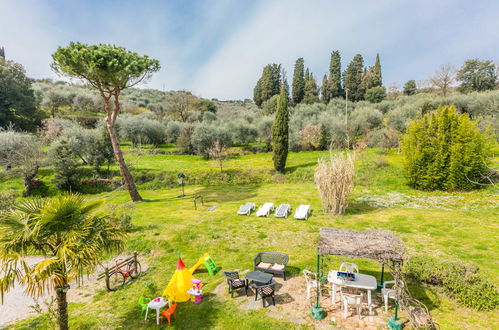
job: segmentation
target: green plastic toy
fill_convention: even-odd
[[[141,307],[141,316],[142,316],[144,312],[148,309],[148,304],[151,300],[151,298],[146,298],[142,296],[141,296],[138,301],[138,303]]]

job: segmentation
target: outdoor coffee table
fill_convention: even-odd
[[[336,301],[336,286],[342,286],[367,290],[368,296],[368,303],[369,311],[372,312],[371,297],[371,291],[376,290],[377,286],[377,281],[375,277],[370,275],[362,274],[355,274],[355,281],[342,280],[338,278],[337,274],[338,270],[333,270],[328,273],[328,280],[332,285],[332,304],[334,305]]]
[[[273,278],[272,274],[265,273],[257,271],[251,271],[245,276],[246,284],[247,285],[248,285],[250,280],[251,281],[261,284],[266,284],[271,282]]]
[[[160,309],[169,304],[168,300],[162,297],[159,297],[152,300],[148,303],[148,308],[146,309],[145,320],[147,320],[148,313],[149,309],[155,309],[156,311],[156,321],[158,326],[159,324],[159,319]],[[160,300],[158,301],[154,301],[158,299]]]

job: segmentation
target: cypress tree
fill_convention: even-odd
[[[328,104],[329,103],[331,94],[330,90],[330,86],[327,75],[325,74],[324,74],[321,86],[321,100],[324,104]]]
[[[302,102],[305,103],[310,104],[314,103],[319,102],[319,92],[316,81],[312,73],[309,73],[308,78],[305,83],[305,89],[304,94],[305,94]]]
[[[287,80],[287,77],[286,72],[283,68],[281,69],[281,73],[282,87],[284,88],[286,97],[289,103],[290,97],[290,91],[289,84]]]
[[[374,66],[370,69],[372,70],[371,85],[370,84],[369,88],[380,86],[382,86],[382,77],[381,66],[379,56],[379,54],[377,54]]]
[[[344,88],[348,90],[348,96],[349,100],[356,101],[363,100],[365,92],[365,87],[363,87],[364,67],[362,55],[357,54],[350,63],[347,68],[344,74]]]
[[[341,56],[339,51],[333,51],[331,54],[330,64],[329,69],[330,99],[344,96],[344,92],[342,87],[341,76]]]
[[[292,87],[292,103],[297,104],[301,102],[304,96],[305,79],[304,76],[304,58],[298,58],[295,63],[293,76]]]
[[[306,82],[310,79],[310,75],[309,70],[310,69],[306,68],[305,73],[305,78],[304,76],[305,83],[306,85]]]
[[[282,173],[285,168],[288,151],[288,122],[289,124],[288,101],[286,95],[285,89],[281,87],[281,91],[278,100],[277,109],[274,121],[272,128],[272,138],[273,160],[275,170]]]
[[[274,95],[278,95],[280,91],[281,81],[281,64],[269,64],[263,68],[262,76],[258,81],[254,89],[254,101],[257,106],[261,107],[262,104],[269,99]]]

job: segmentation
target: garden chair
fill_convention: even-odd
[[[269,213],[274,210],[274,204],[272,203],[264,203],[257,211],[256,216],[261,217],[267,217],[271,214]]]
[[[239,210],[238,210],[237,214],[241,215],[245,215],[249,216],[251,213],[255,208],[255,203],[247,203],[245,204],[240,206]]]
[[[272,300],[273,305],[275,306],[275,285],[278,283],[274,280],[271,281],[273,282],[267,284],[259,285],[253,283],[252,286],[255,290],[255,301],[256,301],[259,294],[262,299],[262,304],[265,309],[265,298],[270,297]]]
[[[340,270],[340,272],[354,273],[359,274],[359,269],[357,265],[353,263],[347,262],[343,262],[345,263],[342,263],[339,270]]]
[[[386,281],[383,283],[383,287],[381,291],[383,298],[385,306],[385,312],[389,311],[388,310],[388,301],[391,297],[391,299],[396,299],[396,293],[395,289],[396,281]],[[403,288],[404,285],[402,281],[398,281],[401,288]],[[389,284],[390,288],[386,286]]]
[[[141,307],[141,317],[146,310],[147,312],[148,306],[148,304],[151,300],[151,298],[146,298],[142,296],[140,297],[139,298],[138,303]]]
[[[310,304],[310,293],[313,288],[315,288],[319,295],[320,297],[321,295],[321,290],[317,288],[321,286],[320,285],[317,280],[317,274],[312,272],[308,270],[303,270],[303,273],[305,277],[307,288],[307,298]]]
[[[297,208],[295,213],[294,216],[295,219],[306,220],[307,220],[310,213],[310,205],[299,205],[299,207]]]
[[[177,305],[176,303],[173,303],[169,308],[165,310],[161,313],[163,317],[167,319],[168,325],[171,325],[171,318],[172,314],[175,320],[176,319],[175,312]]]
[[[343,308],[343,315],[346,320],[347,316],[348,310],[348,305],[355,305],[358,314],[360,319],[361,313],[362,303],[363,293],[357,294],[352,294],[342,293],[341,297],[341,301]]]
[[[275,217],[283,218],[287,218],[288,216],[288,214],[291,208],[289,204],[280,204],[275,213]]]
[[[246,281],[243,280],[239,278],[239,276],[238,272],[224,272],[224,276],[226,277],[228,286],[229,286],[229,293],[231,294],[231,298],[233,298],[233,294],[235,290],[243,288],[245,289],[246,296],[248,294],[247,291],[248,287],[247,289]]]

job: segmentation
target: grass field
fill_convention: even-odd
[[[137,251],[150,267],[148,272],[136,282],[114,293],[107,293],[102,285],[91,303],[70,304],[70,328],[157,328],[152,321],[145,323],[140,318],[137,300],[140,295],[157,296],[162,293],[175,268],[177,252],[181,252],[187,266],[194,264],[203,253],[208,252],[223,270],[251,269],[254,254],[264,250],[285,252],[290,256],[291,275],[298,276],[302,269],[314,269],[319,229],[324,226],[362,230],[378,228],[392,230],[405,242],[409,255],[424,254],[444,259],[457,259],[476,264],[486,276],[499,284],[499,251],[497,244],[499,229],[499,197],[491,188],[465,193],[419,192],[406,186],[402,173],[401,156],[394,151],[386,153],[376,150],[368,150],[357,161],[358,172],[355,186],[346,216],[336,217],[322,213],[318,192],[310,179],[318,157],[328,153],[320,152],[290,153],[287,172],[285,179],[274,177],[275,183],[216,185],[186,185],[186,193],[190,196],[196,194],[203,195],[207,205],[216,206],[215,212],[207,212],[206,207],[194,210],[192,199],[176,199],[180,188],[143,189],[149,187],[145,183],[140,191],[145,201],[134,205],[130,212],[134,227],[127,241],[127,252]],[[177,320],[171,324],[176,328],[256,329],[277,328],[286,329],[303,327],[266,316],[267,310],[243,311],[236,308],[232,301],[221,302],[208,293],[201,305],[181,304],[178,309]],[[412,288],[413,294],[428,305],[432,315],[443,329],[468,328],[499,328],[499,320],[495,312],[479,312],[459,306],[456,302],[430,287]],[[153,155],[133,156],[129,154],[128,158],[133,164],[135,170],[154,172],[168,171],[173,173],[196,169],[198,175],[218,169],[200,156]],[[286,202],[295,207],[299,204],[312,204],[313,213],[308,221],[238,216],[234,213],[240,205],[249,201],[259,204],[269,201],[276,203]],[[271,154],[244,155],[227,161],[225,165],[226,170],[253,169],[258,176],[272,175]],[[126,191],[114,191],[87,196],[91,198],[105,198],[108,207],[130,202]],[[355,261],[363,272],[379,277],[380,266],[372,261],[359,259]],[[206,283],[205,292],[209,292],[224,281],[221,274],[210,278],[207,273],[199,273],[198,277]],[[14,328],[47,327],[47,319],[43,316],[17,323]],[[20,189],[20,179],[4,180],[0,189]],[[337,267],[344,258],[329,258],[328,267]],[[46,169],[44,180],[49,179],[52,174]]]

